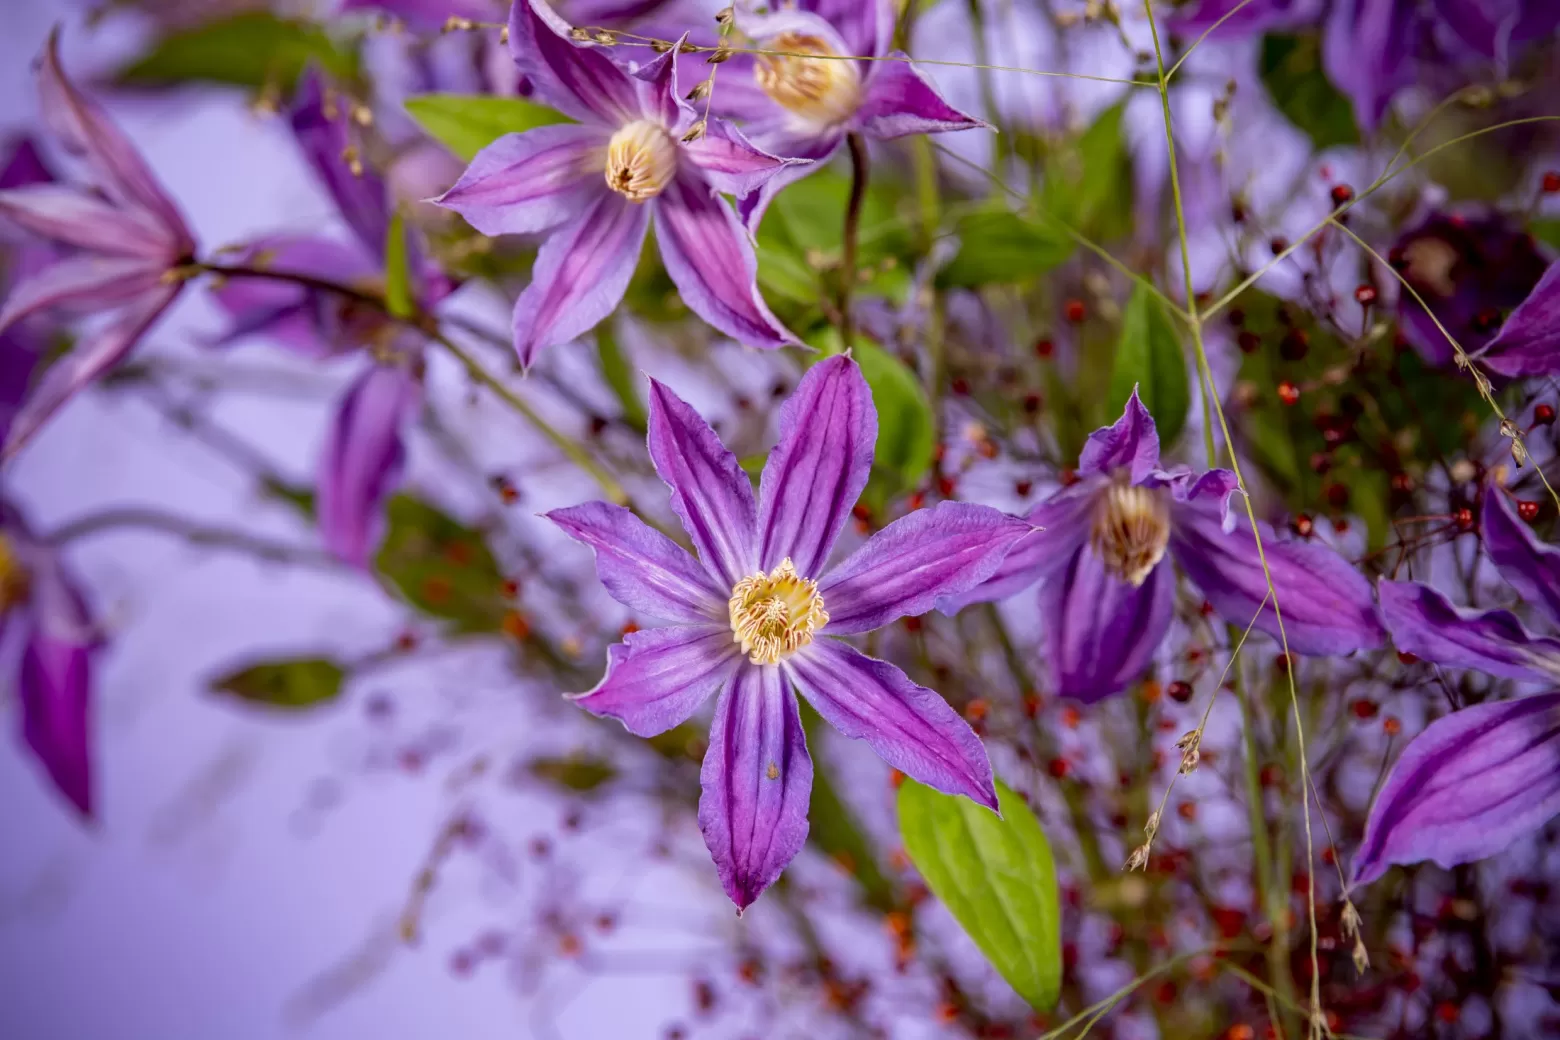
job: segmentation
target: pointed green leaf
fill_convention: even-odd
[[[1136,284],[1124,313],[1110,384],[1110,415],[1119,415],[1135,385],[1144,404],[1155,419],[1161,444],[1168,447],[1184,427],[1190,403],[1190,391],[1186,363],[1177,330],[1163,303],[1142,284]]]
[[[211,687],[214,691],[231,695],[247,702],[285,709],[310,708],[333,700],[341,693],[345,672],[339,664],[324,658],[301,658],[253,664],[212,680]]]
[[[1123,238],[1131,232],[1133,219],[1133,174],[1131,158],[1123,132],[1124,103],[1117,103],[1106,110],[1078,137],[1047,154],[1044,161],[1045,181],[1041,196],[1044,211],[1055,215],[1096,243]]]
[[[305,65],[316,63],[335,80],[350,80],[356,76],[356,56],[337,46],[320,26],[259,11],[250,11],[171,33],[153,44],[151,49],[119,72],[116,79],[123,84],[154,86],[201,82],[240,86],[259,90],[268,86],[288,94]]]
[[[402,215],[397,211],[391,217],[388,228],[385,247],[386,267],[386,304],[391,315],[397,318],[407,318],[412,316],[416,309],[410,281],[407,236]]]
[[[976,287],[987,284],[1016,283],[1044,273],[1060,265],[1072,254],[1073,241],[1053,222],[1014,212],[1003,205],[964,215],[954,228],[959,240],[959,251],[937,275],[938,284],[944,287]]]
[[[1038,1011],[1049,1011],[1058,1000],[1062,966],[1059,894],[1053,859],[1046,837],[1024,800],[999,780],[996,784],[1002,818],[967,798],[945,795],[907,778],[898,793],[899,822],[908,855],[932,891],[957,920],[1004,979]]]
[[[568,118],[555,110],[520,98],[430,93],[406,98],[404,108],[423,129],[461,159],[469,161],[482,149],[503,135],[529,130],[539,126],[568,122]]]

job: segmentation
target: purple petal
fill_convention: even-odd
[[[28,185],[49,183],[54,180],[53,174],[41,158],[35,141],[29,135],[7,139],[0,166],[0,190],[8,190]]]
[[[737,128],[724,120],[711,118],[699,140],[682,146],[683,153],[703,174],[705,179],[716,191],[742,198],[764,185],[787,167],[808,166],[812,161],[805,158],[781,158],[755,147]]]
[[[87,818],[93,815],[91,752],[91,698],[90,655],[100,639],[82,598],[52,556],[41,553],[30,554],[32,616],[22,658],[18,687],[25,741],[47,770],[58,790]]]
[[[1184,466],[1178,466],[1170,470],[1157,473],[1144,482],[1148,486],[1168,486],[1176,502],[1183,504],[1197,504],[1215,509],[1225,530],[1232,530],[1234,522],[1229,515],[1229,499],[1239,491],[1239,478],[1229,469],[1212,469],[1199,474]]]
[[[1032,529],[1020,538],[999,565],[986,580],[964,593],[946,596],[937,603],[938,611],[950,615],[972,604],[1003,600],[1049,577],[1068,564],[1073,554],[1087,541],[1097,497],[1104,483],[1100,478],[1087,478],[1058,491],[1031,511],[1028,518]]]
[[[1414,37],[1416,4],[1411,0],[1335,0],[1322,39],[1323,66],[1329,80],[1351,99],[1358,124],[1367,135],[1378,127],[1395,91],[1411,81],[1410,48],[1404,44]]]
[[[896,666],[868,656],[840,641],[823,638],[786,659],[783,667],[799,691],[828,723],[850,738],[865,740],[886,763],[919,781],[951,795],[963,795],[996,811],[997,803],[991,766],[983,743],[961,716],[935,692],[915,684]]]
[[[1381,876],[1389,865],[1432,860],[1446,869],[1496,854],[1517,838],[1538,828],[1560,811],[1560,692],[1503,702],[1482,704],[1462,709],[1431,724],[1405,748],[1373,804],[1353,873],[1354,884],[1366,884]]]
[[[13,457],[56,411],[77,392],[119,361],[151,326],[178,292],[178,286],[171,286],[153,293],[130,306],[107,327],[76,345],[70,353],[49,367],[11,424],[4,448],[4,458]]]
[[[698,813],[699,824],[726,892],[740,911],[752,903],[780,874],[801,849],[808,833],[808,812],[813,773],[795,696],[783,682],[779,667],[744,665],[718,703],[701,772],[702,793]]]
[[[1120,419],[1113,425],[1096,430],[1089,436],[1081,453],[1077,473],[1081,475],[1108,475],[1119,468],[1129,470],[1132,484],[1142,483],[1160,468],[1160,449],[1155,422],[1134,389]]]
[[[384,181],[364,164],[354,173],[345,156],[359,152],[351,129],[349,101],[332,95],[317,72],[311,69],[300,82],[290,121],[293,133],[308,160],[336,203],[347,223],[369,254],[383,261],[389,224],[388,201]]]
[[[746,346],[769,349],[796,343],[796,338],[773,316],[760,294],[757,283],[757,261],[751,241],[733,211],[701,178],[681,170],[653,202],[656,208],[656,235],[665,268],[687,306],[707,323]]]
[[[0,191],[0,219],[38,236],[96,252],[159,262],[164,265],[177,245],[169,236],[164,228],[143,211],[112,206],[99,198],[66,186],[43,184]]]
[[[1313,24],[1324,8],[1323,0],[1196,0],[1175,10],[1167,21],[1169,29],[1186,39],[1196,39],[1217,24],[1218,28],[1211,33],[1210,39],[1230,39],[1245,38],[1272,30],[1280,30]]]
[[[739,13],[739,29],[748,36],[762,44],[768,44],[783,33],[815,38],[836,55],[867,56],[843,37],[834,23],[825,13],[816,10],[816,4],[807,3],[798,5],[773,5],[765,14]],[[835,6],[836,10],[845,5],[844,0],[839,0]],[[856,62],[858,70],[868,63]]]
[[[575,216],[606,189],[603,168],[607,133],[599,127],[559,123],[501,137],[478,153],[453,187],[437,199],[438,204],[458,213],[484,235],[533,233],[551,229]]]
[[[164,270],[160,263],[132,257],[110,257],[97,254],[80,254],[58,261],[14,286],[0,311],[0,331],[33,314],[50,308],[68,306],[102,310],[160,289]]]
[[[755,573],[758,567],[755,539],[757,510],[750,479],[702,417],[661,383],[651,378],[649,395],[648,446],[652,463],[671,492],[671,505],[700,556],[700,560],[721,589],[731,589],[738,581]]]
[[[1040,606],[1044,628],[1045,654],[1056,694],[1092,703],[1121,690],[1144,673],[1167,630],[1173,614],[1175,581],[1172,569],[1162,564],[1154,567],[1142,585],[1135,587],[1108,574],[1094,551],[1086,545],[1074,552],[1064,568],[1041,587]]]
[[[1560,260],[1550,265],[1526,299],[1512,311],[1481,357],[1483,364],[1493,372],[1512,378],[1546,375],[1560,370]]]
[[[809,369],[781,410],[778,443],[767,459],[760,482],[758,524],[759,564],[767,573],[789,557],[802,577],[820,577],[829,555],[869,477],[877,433],[877,417],[870,390],[856,363],[844,354],[822,360]]]
[[[540,248],[532,273],[532,281],[516,300],[513,315],[514,342],[522,365],[529,366],[540,349],[568,342],[590,329],[611,313],[622,299],[634,272],[648,225],[649,209],[606,189],[603,181],[599,194],[577,219],[555,231]]]
[[[640,737],[653,737],[687,721],[707,698],[732,682],[743,659],[728,627],[697,625],[641,630],[629,634],[623,642],[609,647],[607,673],[593,690],[574,696],[576,703],[597,715],[618,719],[629,731]]]
[[[1534,682],[1552,682],[1560,678],[1560,640],[1531,635],[1515,616],[1504,609],[1482,612],[1455,607],[1445,596],[1430,587],[1414,582],[1400,582],[1383,579],[1378,584],[1382,617],[1397,648],[1437,664],[1474,669],[1496,676]]]
[[[1280,540],[1271,526],[1262,521],[1259,528],[1289,650],[1306,655],[1337,655],[1381,646],[1385,638],[1368,581],[1343,558],[1327,546],[1294,540]],[[1263,603],[1269,591],[1249,521],[1242,511],[1233,511],[1233,528],[1226,532],[1219,508],[1207,502],[1197,505],[1177,505],[1172,511],[1171,550],[1180,566],[1225,620],[1243,629],[1262,608],[1254,627],[1278,639],[1279,633],[1272,602]]]
[[[340,402],[324,449],[317,484],[318,521],[324,545],[342,561],[368,571],[384,525],[382,506],[401,478],[405,457],[403,430],[420,403],[421,388],[416,376],[403,365],[374,365],[360,376]]]
[[[885,53],[891,40],[899,9],[893,0],[811,0],[798,6],[816,14],[837,30],[844,48],[841,53],[874,57]]]
[[[782,190],[819,169],[834,153],[844,140],[844,133],[836,129],[828,129],[815,134],[789,133],[765,137],[765,144],[774,154],[787,156],[799,161],[785,165],[765,179],[757,190],[741,197],[737,204],[737,210],[744,227],[751,233],[756,232],[769,205]]]
[[[862,132],[879,139],[891,139],[914,134],[947,132],[989,126],[986,122],[955,109],[942,98],[934,86],[908,59],[903,51],[892,51],[890,60],[875,63],[864,85],[864,96],[856,114],[856,124]]]
[[[675,40],[675,46],[635,70],[632,75],[637,82],[640,110],[646,118],[658,123],[670,130],[684,124],[691,124],[698,114],[679,89],[677,76],[678,60],[689,34],[684,32]]]
[[[1484,547],[1499,572],[1518,593],[1522,601],[1536,605],[1555,623],[1560,624],[1560,549],[1543,544],[1528,526],[1513,511],[1504,493],[1493,485],[1486,490],[1481,517]]]
[[[38,85],[42,115],[66,151],[84,160],[94,172],[99,186],[111,199],[147,211],[165,228],[167,237],[179,244],[174,253],[193,252],[193,240],[175,204],[159,185],[137,151],[96,102],[80,93],[63,74],[58,57],[58,31],[50,36],[39,70]]]
[[[494,15],[496,7],[492,0],[342,0],[338,11],[342,13],[353,10],[379,10],[393,15],[411,29],[421,32],[437,32],[443,29],[451,16],[460,16],[476,21],[488,20]]]
[[[593,502],[545,514],[573,538],[589,546],[595,552],[597,575],[613,598],[643,616],[687,623],[716,622],[724,624],[728,619],[727,595],[712,584],[708,572],[685,550],[663,534],[648,526],[627,508],[600,502]]]
[[[932,610],[942,598],[965,593],[990,577],[1020,538],[1034,529],[1030,523],[986,506],[959,502],[943,502],[930,509],[917,510],[887,525],[826,576],[819,589],[830,617],[825,633],[844,634],[872,631],[905,616],[916,616]]]
[[[509,19],[509,50],[522,76],[531,82],[534,99],[580,121],[618,127],[639,117],[640,105],[634,82],[626,72],[591,44],[577,44],[570,39],[571,27],[543,0],[515,0]]]

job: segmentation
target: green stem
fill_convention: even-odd
[[[865,141],[861,134],[852,132],[847,136],[852,172],[850,191],[844,220],[841,281],[839,292],[840,329],[842,348],[848,351],[854,344],[854,324],[851,309],[851,300],[857,276],[857,253],[859,226],[870,170]]]
[[[647,427],[647,412],[636,387],[633,368],[628,362],[617,339],[612,323],[609,318],[596,329],[596,341],[603,378],[617,399],[622,412],[622,420],[639,434],[645,434]]]
[[[298,564],[329,569],[341,569],[349,566],[328,553],[312,548],[269,539],[242,531],[202,524],[178,515],[147,507],[125,506],[110,508],[77,518],[55,529],[45,540],[51,544],[60,545],[89,536],[118,530],[137,529],[164,533],[183,540],[194,546],[242,552],[267,561]]]

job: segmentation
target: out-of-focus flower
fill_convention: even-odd
[[[758,292],[754,248],[720,192],[743,196],[797,160],[779,158],[753,147],[740,131],[719,119],[702,120],[678,92],[674,49],[630,73],[591,44],[572,41],[569,28],[542,0],[516,0],[510,19],[509,47],[518,67],[532,84],[534,98],[579,121],[504,136],[478,154],[459,181],[440,200],[485,235],[549,232],[538,254],[531,282],[516,301],[513,322],[515,347],[523,364],[530,365],[539,349],[572,340],[595,326],[617,306],[627,289],[653,213],[665,268],[689,308],[718,330],[751,347],[778,347],[796,340],[771,313]]]
[[[91,748],[91,658],[101,640],[80,592],[51,548],[35,541],[12,506],[0,502],[0,631],[7,642],[19,641],[19,663],[15,682],[21,709],[23,739],[47,771],[55,786],[85,818],[93,815]],[[8,354],[0,365],[11,362]]]
[[[1178,8],[1167,21],[1169,29],[1181,36],[1194,39],[1207,32],[1210,39],[1237,38],[1316,23],[1326,10],[1328,0],[1198,0]]]
[[[1441,26],[1472,52],[1481,57],[1505,63],[1519,46],[1549,37],[1560,24],[1560,6],[1546,0],[1433,0],[1432,7]]]
[[[1233,472],[1217,469],[1199,474],[1184,466],[1162,469],[1155,423],[1134,392],[1117,424],[1093,432],[1082,453],[1075,482],[1033,509],[1029,519],[1041,529],[1026,537],[985,584],[947,602],[944,609],[1007,597],[1041,580],[1041,608],[1051,675],[1056,694],[1092,702],[1120,690],[1144,671],[1173,620],[1175,577],[1164,558],[1170,554],[1223,618],[1241,627],[1251,623],[1278,639],[1279,629],[1269,592],[1248,519],[1228,509],[1228,499],[1238,488]],[[1331,549],[1311,543],[1280,540],[1270,525],[1258,522],[1289,650],[1308,655],[1334,655],[1379,646],[1384,637],[1367,580]]]
[[[422,334],[381,310],[344,296],[277,279],[233,277],[216,290],[217,300],[234,318],[222,342],[263,334],[306,356],[319,358],[365,348],[376,361],[352,383],[337,406],[317,475],[317,515],[323,542],[341,560],[366,569],[379,537],[383,503],[397,485],[404,463],[404,428],[416,414],[421,401]],[[346,104],[312,72],[303,79],[291,116],[292,129],[308,160],[336,202],[356,241],[345,243],[304,234],[271,236],[240,251],[244,263],[276,272],[307,275],[379,293],[385,286],[385,256],[390,220],[385,182],[358,158]],[[450,290],[446,278],[422,260],[408,240],[408,274],[418,310],[430,312]]]
[[[1545,273],[1546,263],[1530,236],[1496,213],[1465,215],[1434,213],[1400,237],[1388,254],[1390,263],[1427,304],[1428,312],[1406,291],[1399,296],[1398,311],[1402,333],[1426,360],[1439,365],[1449,364],[1455,356],[1451,345],[1436,324],[1437,320],[1469,355],[1487,347],[1506,314],[1530,296]]]
[[[1446,868],[1490,856],[1560,812],[1560,691],[1464,708],[1431,724],[1404,749],[1371,809],[1362,845],[1353,867],[1355,884],[1374,881],[1391,865],[1431,859]],[[1397,647],[1439,665],[1477,669],[1499,677],[1553,684],[1560,679],[1560,639],[1531,634],[1518,618],[1504,609],[1478,612],[1456,608],[1441,593],[1423,584],[1383,580],[1379,586],[1382,615]],[[1560,549],[1542,544],[1512,511],[1503,492],[1493,486],[1486,492],[1482,512],[1484,547],[1493,564],[1520,598],[1560,626]]]
[[[473,22],[492,22],[504,17],[508,0],[343,0],[340,11],[377,10],[393,16],[414,30],[426,32],[443,29],[452,17],[465,19]],[[614,26],[646,15],[665,5],[669,0],[568,0],[561,5],[563,12],[578,24]]]
[[[683,722],[713,693],[719,697],[701,777],[700,825],[727,892],[740,909],[751,903],[797,854],[805,838],[812,771],[793,688],[844,735],[865,740],[890,765],[938,789],[996,807],[992,770],[980,740],[951,706],[894,667],[827,636],[852,636],[931,609],[939,598],[960,593],[986,578],[1030,525],[985,506],[951,502],[911,514],[882,529],[835,568],[825,565],[870,472],[878,426],[871,394],[854,361],[834,356],[813,366],[781,411],[779,443],[767,460],[756,501],[751,482],[703,419],[662,384],[651,382],[648,446],[653,463],[672,491],[672,505],[698,552],[698,560],[622,507],[593,503],[548,514],[570,535],[595,549],[598,574],[611,595],[637,613],[669,620],[671,626],[635,632],[609,650],[607,676],[577,701],[592,712],[619,719],[635,735],[653,736]]]
[[[908,55],[891,47],[897,9],[893,0],[801,0],[763,15],[739,14],[738,26],[753,42],[753,48],[773,54],[733,54],[715,85],[714,104],[722,113],[741,120],[755,144],[773,154],[826,162],[853,131],[878,139],[987,127],[988,123],[952,108],[908,59]],[[737,205],[749,229],[756,229],[769,203],[780,190],[819,167],[798,165],[786,168]]]
[[[1560,369],[1560,260],[1549,267],[1527,298],[1512,311],[1480,355],[1481,362],[1492,371],[1510,378],[1526,377],[1551,374]]]
[[[179,293],[184,281],[179,270],[193,258],[194,241],[179,212],[125,136],[100,107],[66,79],[58,62],[57,35],[51,36],[40,66],[38,85],[43,116],[63,149],[84,162],[89,183],[80,187],[41,183],[0,191],[0,220],[71,249],[71,253],[13,285],[0,312],[0,334],[32,315],[56,307],[79,312],[116,311],[110,323],[80,341],[70,353],[47,369],[10,425],[3,453],[11,457],[69,398],[124,357]]]

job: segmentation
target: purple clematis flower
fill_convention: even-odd
[[[1435,213],[1400,237],[1388,253],[1388,260],[1427,304],[1428,312],[1407,291],[1400,295],[1398,305],[1399,322],[1405,338],[1428,361],[1439,366],[1451,363],[1454,349],[1431,317],[1431,313],[1470,355],[1492,346],[1491,340],[1508,312],[1534,295],[1541,315],[1544,300],[1554,291],[1553,282],[1543,297],[1534,292],[1548,265],[1531,237],[1494,212],[1463,215]],[[1513,355],[1512,368],[1521,366],[1515,358],[1532,354],[1507,341]],[[1493,356],[1488,367],[1501,371]],[[1525,336],[1520,325],[1511,337]]]
[[[3,452],[9,458],[73,395],[124,357],[178,295],[184,281],[178,270],[193,258],[194,241],[177,209],[123,133],[93,100],[79,92],[59,67],[56,33],[49,40],[37,75],[42,113],[62,147],[85,163],[90,185],[78,188],[44,182],[0,191],[0,221],[72,249],[71,253],[13,287],[0,311],[0,334],[34,314],[57,307],[92,312],[111,310],[118,312],[106,327],[92,334],[45,372],[10,425]]]
[[[763,15],[738,14],[738,27],[752,40],[754,49],[783,52],[787,55],[733,54],[717,81],[712,102],[724,114],[741,120],[754,143],[772,154],[799,157],[819,164],[787,167],[737,204],[748,229],[756,230],[767,206],[779,191],[817,169],[833,155],[851,132],[886,140],[917,134],[963,130],[990,125],[951,107],[902,52],[891,48],[897,8],[893,0],[798,0]]]
[[[532,86],[534,98],[579,121],[504,136],[483,150],[439,203],[457,212],[485,235],[549,232],[537,256],[532,281],[515,302],[513,325],[515,346],[522,364],[530,365],[539,349],[571,340],[594,327],[616,307],[626,291],[653,214],[662,261],[686,304],[710,325],[748,346],[771,348],[797,342],[770,312],[757,290],[755,249],[719,192],[743,196],[797,160],[779,158],[754,147],[739,131],[719,118],[703,123],[678,90],[674,49],[630,73],[593,45],[572,40],[569,27],[541,0],[516,0],[509,22],[509,46],[515,61]]]
[[[1560,370],[1560,260],[1550,265],[1526,299],[1515,307],[1502,324],[1500,330],[1479,355],[1484,366],[1499,375],[1514,378],[1548,375]]]
[[[93,815],[91,752],[91,658],[102,641],[79,591],[53,550],[33,538],[17,513],[9,505],[0,503],[0,639],[20,643],[20,655],[8,654],[7,660],[19,660],[19,671],[14,680],[21,708],[23,738],[62,795],[87,819]]]
[[[648,444],[652,461],[672,491],[672,506],[698,552],[698,560],[623,508],[598,502],[553,512],[548,517],[595,551],[598,574],[611,595],[637,613],[667,619],[669,627],[637,631],[609,650],[606,676],[577,702],[595,714],[618,718],[635,735],[653,736],[686,721],[709,696],[719,696],[701,777],[700,825],[728,896],[743,909],[776,879],[805,842],[812,769],[793,689],[844,735],[866,740],[887,763],[926,784],[997,808],[992,770],[979,738],[941,696],[912,682],[901,670],[827,636],[852,636],[931,609],[940,597],[959,594],[986,578],[1031,525],[982,505],[946,502],[892,522],[832,569],[828,558],[869,475],[878,427],[870,392],[854,360],[840,355],[815,364],[781,410],[779,443],[767,460],[756,501],[750,479],[698,414],[659,382],[650,383]]]
[[[1560,812],[1560,691],[1548,693],[1464,708],[1432,723],[1404,749],[1371,809],[1362,845],[1354,864],[1354,883],[1365,884],[1381,876],[1389,866],[1431,859],[1446,868],[1492,855]],[[1398,648],[1440,665],[1476,669],[1498,677],[1555,685],[1560,682],[1560,639],[1533,634],[1508,610],[1472,611],[1456,608],[1438,591],[1420,583],[1383,580],[1378,584],[1382,615]],[[1560,626],[1560,549],[1541,543],[1513,512],[1503,492],[1493,486],[1486,493],[1482,510],[1484,549],[1519,598]]]
[[[1162,468],[1156,425],[1134,391],[1119,422],[1094,432],[1083,449],[1075,482],[1036,507],[1029,519],[1040,528],[1020,543],[985,584],[944,603],[944,609],[1004,598],[1039,581],[1049,669],[1056,694],[1092,702],[1123,689],[1147,668],[1172,619],[1175,576],[1163,560],[1168,552],[1227,621],[1244,627],[1259,613],[1255,627],[1278,638],[1279,630],[1271,604],[1264,606],[1268,588],[1247,518],[1228,509],[1228,499],[1238,488],[1234,474],[1221,468],[1198,474],[1186,467]],[[1384,638],[1367,580],[1332,550],[1316,544],[1280,540],[1270,525],[1258,522],[1290,650],[1311,655],[1343,654],[1380,645]]]
[[[318,523],[325,546],[342,561],[366,569],[382,532],[384,502],[398,485],[405,461],[404,431],[421,406],[423,338],[417,331],[349,298],[276,279],[234,277],[215,290],[216,299],[234,319],[219,343],[264,334],[305,357],[322,358],[350,350],[366,349],[376,361],[351,384],[339,402],[324,448],[316,482]],[[274,235],[250,245],[240,254],[246,264],[382,291],[384,283],[386,241],[391,222],[385,183],[371,170],[346,158],[357,154],[346,105],[311,71],[303,80],[290,117],[300,147],[337,204],[355,239],[350,242],[300,235]],[[449,282],[408,243],[409,273],[416,304],[423,312],[433,309],[450,290]]]

